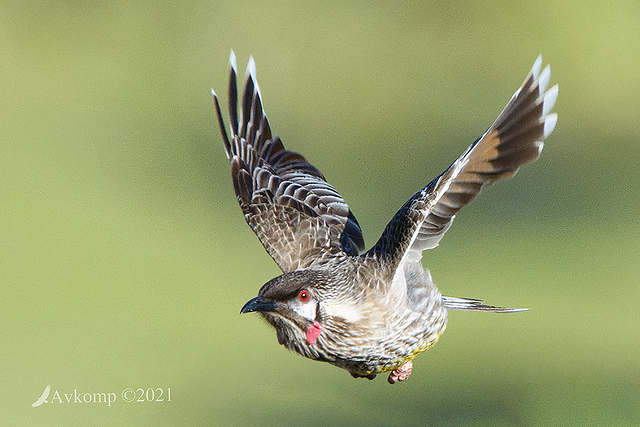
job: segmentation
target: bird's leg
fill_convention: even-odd
[[[396,369],[391,372],[388,378],[388,383],[393,384],[398,381],[402,381],[408,378],[412,371],[412,361],[408,361],[400,367]]]

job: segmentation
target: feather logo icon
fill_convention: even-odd
[[[42,394],[38,399],[38,400],[31,405],[32,407],[36,407],[41,405],[44,403],[48,403],[47,399],[49,395],[51,389],[50,385],[47,385]]]

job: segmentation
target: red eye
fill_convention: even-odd
[[[306,290],[301,290],[299,293],[298,297],[301,302],[307,302],[309,299],[310,295],[308,291]]]

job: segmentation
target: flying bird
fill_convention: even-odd
[[[50,389],[51,389],[50,385],[47,385],[44,390],[42,394],[31,406],[33,407],[37,407],[43,404],[44,403],[48,403],[47,399],[50,393]]]
[[[390,372],[388,381],[392,383],[406,379],[411,372],[413,359],[438,341],[446,326],[448,310],[475,310],[505,313],[524,310],[486,305],[482,300],[443,296],[421,263],[422,251],[436,247],[461,208],[475,198],[483,187],[514,175],[522,165],[538,159],[545,140],[556,126],[557,114],[551,112],[558,94],[558,85],[548,88],[551,67],[542,68],[542,56],[538,57],[528,75],[493,124],[443,172],[411,197],[391,219],[376,244],[366,251],[361,227],[345,201],[319,170],[298,153],[285,149],[281,139],[274,135],[264,110],[253,57],[248,62],[242,99],[238,102],[236,57],[231,50],[229,94],[229,134],[226,129],[216,92],[212,89],[218,122],[230,166],[234,190],[246,221],[283,272],[262,286],[257,295],[242,307],[241,313],[258,312],[275,328],[279,343],[308,358],[326,362],[345,369],[354,377],[374,378],[378,373]]]

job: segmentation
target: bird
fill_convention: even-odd
[[[229,126],[228,134],[217,93],[211,88],[215,111],[231,172],[234,190],[245,219],[268,253],[282,270],[282,274],[266,282],[242,308],[241,313],[257,312],[275,328],[278,342],[299,355],[345,369],[355,378],[372,378],[389,371],[388,382],[392,384],[407,379],[412,371],[414,358],[435,344],[445,330],[449,310],[509,313],[527,310],[486,305],[482,300],[442,295],[421,262],[422,251],[436,247],[462,207],[473,200],[483,187],[516,174],[520,166],[538,159],[546,138],[554,131],[558,115],[551,112],[558,95],[558,85],[547,89],[550,79],[550,66],[542,67],[542,55],[538,56],[524,81],[489,128],[478,138],[445,170],[406,201],[389,222],[378,241],[366,251],[361,227],[346,202],[318,169],[299,153],[285,149],[282,140],[273,133],[264,109],[253,56],[249,58],[245,74],[244,91],[239,105],[236,54],[231,50],[228,94]]]
[[[42,394],[31,406],[33,407],[37,407],[43,404],[44,403],[48,403],[47,399],[50,393],[50,389],[51,389],[50,385],[47,385],[44,390]]]

